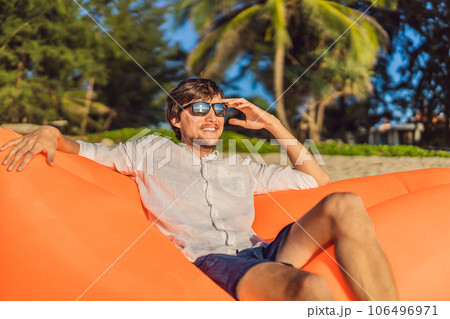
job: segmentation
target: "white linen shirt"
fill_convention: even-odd
[[[185,143],[175,144],[169,139],[155,135],[148,135],[136,141],[123,143],[107,147],[101,143],[89,143],[77,141],[80,145],[79,155],[85,157],[131,177],[137,184],[143,204],[161,232],[169,238],[184,254],[192,262],[204,255],[215,253],[235,255],[238,251],[260,245],[264,241],[257,236],[251,228],[254,220],[254,194],[287,189],[305,189],[319,186],[312,176],[289,167],[284,168],[274,165],[257,164],[248,157],[244,159],[237,154],[224,159],[219,152],[215,151],[201,158],[197,157]]]

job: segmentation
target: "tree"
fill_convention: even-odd
[[[70,126],[68,132],[77,134],[126,125],[139,126],[158,123],[164,119],[164,105],[165,93],[159,86],[167,88],[184,76],[184,54],[178,47],[169,47],[159,29],[167,7],[155,6],[152,1],[122,0],[99,0],[79,1],[89,14],[80,9],[76,3],[71,1],[16,0],[8,1],[0,0],[0,18],[2,25],[0,32],[0,122],[22,122],[47,123],[54,120],[67,119]],[[154,82],[92,20],[89,15],[93,16],[159,83]]]
[[[164,109],[166,94],[163,89],[167,91],[177,82],[185,78],[184,63],[186,55],[178,46],[170,47],[164,38],[160,29],[168,6],[156,6],[153,1],[120,0],[118,1],[110,1],[104,5],[102,1],[86,1],[85,6],[94,16],[106,26],[110,34],[153,78],[149,77],[118,45],[102,32],[99,32],[99,38],[97,42],[101,47],[101,51],[97,51],[99,56],[98,61],[105,69],[106,82],[96,84],[96,91],[98,99],[114,109],[118,116],[114,118],[113,127],[133,126],[137,127],[152,124],[157,124],[165,119]],[[86,23],[93,24],[89,17],[83,17]]]
[[[450,56],[450,1],[428,0],[417,0],[412,3],[401,0],[399,4],[400,19],[401,23],[398,35],[396,39],[406,63],[399,68],[400,80],[391,86],[391,90],[402,90],[402,94],[396,96],[394,103],[410,108],[422,115],[421,120],[425,127],[423,144],[450,145]],[[439,113],[445,114],[444,122],[434,121]]]
[[[58,118],[60,109],[60,101],[58,97],[70,81],[70,74],[80,63],[79,57],[87,54],[83,47],[75,50],[71,43],[76,42],[79,31],[85,28],[76,18],[75,7],[62,1],[14,1],[0,1],[0,19],[3,21],[0,36],[0,121],[23,122],[34,122],[41,123]]]
[[[322,114],[325,106],[328,102],[327,96],[331,94],[338,96],[351,93],[358,83],[358,92],[368,91],[370,82],[367,75],[375,62],[379,47],[386,42],[386,33],[372,17],[364,16],[349,30],[322,61],[317,63],[311,71],[324,70],[324,74],[335,74],[340,71],[353,77],[344,79],[331,92],[323,88],[328,76],[315,77],[315,85],[308,85],[308,92],[298,89],[296,93],[303,93],[296,98],[282,93],[288,88],[287,83],[291,83],[316,60],[325,49],[348,28],[362,14],[359,10],[346,6],[347,2],[339,3],[331,1],[309,0],[298,1],[280,0],[227,1],[218,3],[202,0],[179,0],[177,4],[177,15],[180,22],[190,17],[199,31],[201,40],[188,57],[187,65],[191,73],[213,78],[223,76],[224,70],[239,57],[244,57],[248,62],[244,69],[252,69],[259,74],[259,78],[266,84],[270,83],[276,98],[278,117],[285,126],[292,129],[291,119],[300,101],[314,100],[311,113]],[[311,123],[320,122],[321,115],[310,114]],[[395,3],[391,1],[378,1],[381,5],[392,7]],[[285,106],[285,97],[292,98],[296,102],[286,101],[287,110]],[[272,72],[271,80],[266,76],[270,68]],[[316,127],[320,133],[321,124]],[[298,88],[297,84],[292,88]]]
[[[413,2],[405,1],[398,1],[398,9],[394,12],[375,12],[375,16],[382,26],[388,31],[394,45],[388,53],[382,56],[377,66],[374,81],[377,94],[370,98],[374,108],[377,108],[379,113],[383,112],[387,114],[393,110],[407,114],[415,113],[417,116],[416,120],[423,123],[425,129],[421,143],[425,145],[450,146],[449,120],[450,116],[449,58],[450,48],[449,33],[450,29],[449,20],[449,2],[441,0],[418,0]],[[393,61],[397,66],[394,71],[391,65],[389,72],[388,67]]]

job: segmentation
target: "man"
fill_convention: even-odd
[[[253,194],[284,189],[300,189],[320,186],[329,183],[329,177],[313,158],[276,118],[244,99],[225,99],[222,91],[213,81],[205,79],[191,79],[182,82],[171,91],[167,99],[167,118],[181,144],[175,144],[166,138],[150,135],[133,142],[122,143],[108,148],[102,144],[92,144],[65,138],[56,128],[44,126],[28,135],[5,144],[0,150],[13,146],[3,163],[10,171],[18,164],[18,172],[37,154],[44,151],[51,166],[56,150],[84,156],[132,177],[138,186],[143,203],[150,212],[158,227],[192,262],[235,298],[239,300],[332,300],[333,296],[322,278],[300,269],[324,247],[334,243],[338,263],[344,269],[349,283],[357,297],[362,300],[397,300],[397,293],[389,266],[375,234],[372,224],[359,197],[350,193],[335,193],[326,197],[299,220],[285,227],[272,243],[266,243],[255,234],[251,228],[254,216]],[[286,150],[294,168],[283,168],[273,165],[260,165],[236,155],[224,160],[214,148],[222,135],[227,107],[236,108],[245,114],[246,120],[230,119],[229,123],[251,129],[267,128]]]

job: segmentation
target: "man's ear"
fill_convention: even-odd
[[[170,120],[172,125],[178,128],[180,128],[180,119],[175,117],[174,117]]]

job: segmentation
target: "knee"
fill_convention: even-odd
[[[323,204],[325,210],[336,212],[336,211],[343,212],[347,211],[351,209],[357,209],[364,208],[363,203],[360,197],[354,193],[346,192],[340,193],[334,193],[330,194],[323,199]]]
[[[357,233],[365,234],[365,233],[369,234],[373,228],[373,226],[362,201],[360,197],[353,193],[334,193],[327,196],[324,200],[324,213],[331,221],[335,230],[339,233],[350,234],[359,234]]]
[[[332,193],[324,198],[322,202],[323,206],[323,211],[326,216],[332,219],[337,221],[341,219],[347,219],[347,217],[358,217],[363,211],[365,214],[365,209],[362,201],[360,197],[353,193]]]
[[[333,300],[333,297],[327,285],[325,280],[321,277],[315,274],[303,274],[295,279],[288,288],[286,300],[311,301],[329,300]]]

